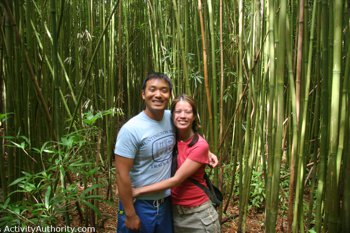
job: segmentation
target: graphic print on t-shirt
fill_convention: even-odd
[[[168,160],[172,156],[172,152],[174,143],[174,138],[168,135],[161,138],[156,139],[152,144],[152,156],[154,161],[156,162],[160,162]]]

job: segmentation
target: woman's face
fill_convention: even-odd
[[[192,130],[192,124],[195,119],[195,117],[193,113],[192,107],[188,102],[184,101],[179,101],[176,105],[174,110],[173,113],[173,122],[178,131]]]

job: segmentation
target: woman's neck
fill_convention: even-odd
[[[182,141],[186,141],[190,139],[194,134],[193,130],[188,130],[190,131],[178,131],[178,139]]]

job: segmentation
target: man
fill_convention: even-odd
[[[138,231],[150,233],[172,233],[172,227],[171,203],[169,198],[170,194],[169,190],[138,197],[135,203],[132,197],[132,191],[131,187],[138,187],[147,185],[161,181],[170,177],[171,173],[172,151],[175,144],[175,136],[171,120],[171,113],[166,109],[170,98],[172,87],[170,79],[165,74],[159,73],[150,73],[144,81],[142,88],[142,98],[146,105],[145,110],[140,113],[128,121],[119,131],[115,147],[115,162],[117,174],[117,182],[120,201],[119,206],[117,232],[127,232]]]
[[[149,185],[170,178],[171,172],[172,152],[176,141],[174,131],[171,120],[171,114],[169,110],[166,110],[171,95],[172,85],[170,80],[167,75],[160,73],[150,73],[143,82],[142,89],[142,98],[145,103],[145,109],[122,126],[118,134],[114,152],[115,152],[115,160],[119,200],[118,222],[117,233],[137,232],[148,233],[172,233],[172,215],[170,198],[170,190],[140,196],[134,201],[132,197],[132,187],[137,187]],[[216,156],[210,156],[211,166],[216,166],[217,162]]]

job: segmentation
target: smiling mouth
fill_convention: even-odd
[[[152,100],[152,103],[157,104],[163,104],[163,101],[154,100],[153,102]]]

